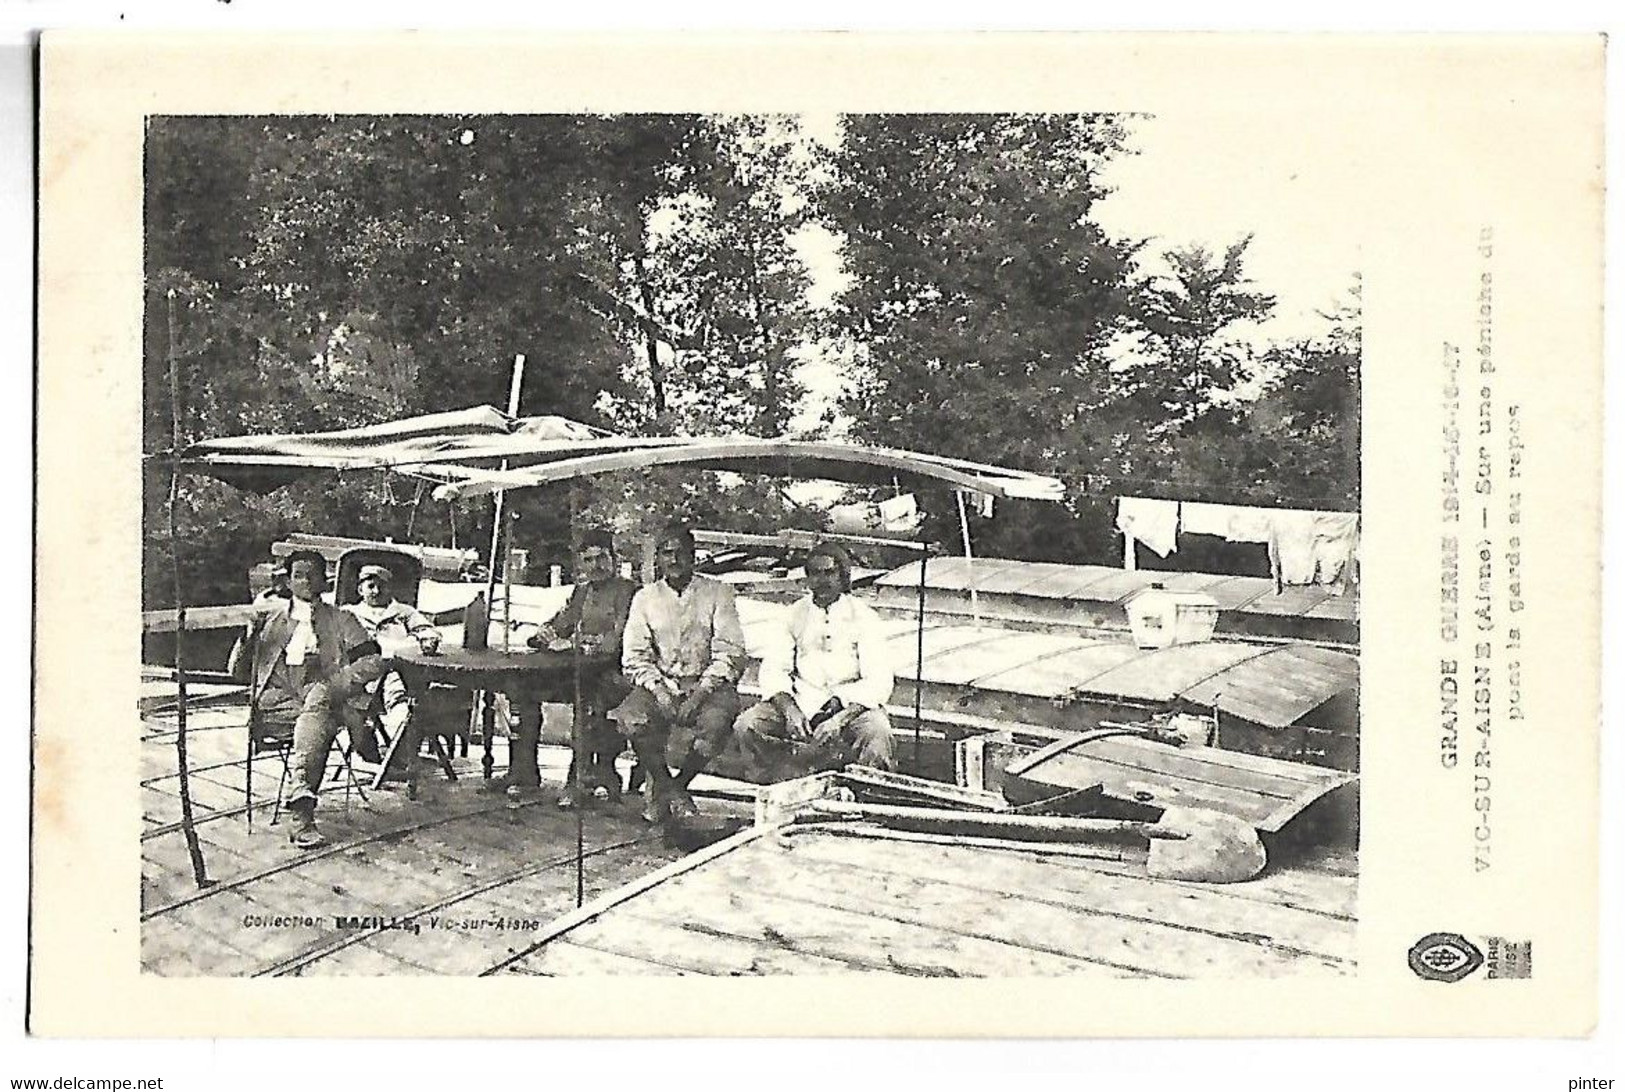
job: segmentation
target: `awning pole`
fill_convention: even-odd
[[[584,813],[591,794],[585,791],[588,759],[586,712],[583,688],[582,613],[577,618],[571,636],[572,680],[571,748],[572,752],[570,791],[575,797],[575,842],[576,905],[579,909],[584,903],[584,858],[585,854]],[[578,517],[574,485],[568,487],[569,503],[569,533],[574,534]],[[618,778],[614,765],[614,757],[609,757],[610,772]],[[580,580],[580,574],[572,572],[573,582]]]
[[[517,512],[508,514],[509,526],[503,536],[502,547],[502,577],[504,608],[503,613],[502,650],[506,655],[510,650],[510,635],[512,630],[511,607],[511,593],[512,581],[511,576],[512,534],[512,525],[517,519]]]
[[[920,560],[917,607],[916,657],[914,696],[914,762],[916,774],[920,771],[921,731],[922,725],[923,655],[923,638],[925,622],[927,565],[929,554],[929,544],[923,539],[919,542]]]
[[[505,489],[497,489],[494,495],[494,515],[490,551],[488,556],[490,560],[487,587],[487,605],[492,605],[496,586],[499,547],[502,541],[503,519],[505,504]],[[517,354],[514,363],[508,408],[509,418],[518,416],[521,383],[525,361],[524,354]],[[503,459],[499,468],[505,472],[508,468],[508,461]],[[505,602],[503,617],[507,619],[507,606]]]
[[[168,518],[176,615],[176,628],[174,661],[177,690],[177,730],[176,737],[177,771],[181,808],[181,823],[196,884],[201,889],[211,885],[195,827],[190,789],[187,750],[187,719],[188,697],[184,655],[184,643],[186,628],[186,599],[183,585],[176,512],[181,471],[179,457],[181,446],[181,403],[177,361],[175,349],[174,291],[171,287],[167,294],[168,369],[171,400],[173,462],[168,500]]]
[[[974,566],[969,564],[973,559],[964,492],[956,489],[955,494],[962,537],[963,554],[967,561],[967,586],[969,593],[973,625],[979,628],[981,623],[978,596]]]
[[[503,525],[505,502],[505,490],[495,490],[493,521],[486,590],[487,618],[493,616],[500,548],[504,540]],[[485,779],[490,780],[492,773],[492,737],[495,721],[494,694],[485,691],[479,697],[482,713],[483,754],[482,765]],[[525,358],[523,354],[517,354],[514,362],[508,408],[510,418],[517,416]],[[502,615],[504,630],[504,652],[507,648],[507,635],[510,622],[510,606],[505,597]],[[505,555],[500,558],[506,588],[507,559]],[[508,463],[505,458],[500,465],[503,471],[507,471]],[[465,647],[470,636],[465,633]]]

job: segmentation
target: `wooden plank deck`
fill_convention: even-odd
[[[252,832],[243,813],[243,709],[228,704],[196,710],[189,719],[189,756],[198,834],[215,887],[198,891],[180,830],[173,731],[158,714],[142,722],[142,962],[147,973],[177,976],[475,974],[498,972],[526,975],[840,975],[876,973],[916,976],[1272,977],[1353,973],[1356,881],[1349,853],[1306,853],[1248,883],[1216,886],[1149,879],[1142,849],[1113,847],[1092,858],[1083,847],[951,845],[868,827],[861,838],[821,827],[762,833],[690,858],[661,843],[630,804],[584,817],[583,886],[587,901],[646,885],[586,920],[576,919],[575,817],[544,802],[517,807],[479,790],[478,756],[460,761],[458,783],[425,773],[416,801],[392,790],[345,797],[339,785],[327,786],[319,815],[332,846],[304,854],[286,843],[286,825],[268,822],[280,764],[274,756],[255,762],[256,812]],[[565,752],[544,749],[544,777],[562,778]]]
[[[244,813],[244,709],[228,705],[195,711],[189,718],[188,753],[197,833],[214,887],[198,890],[181,830],[172,723],[154,716],[144,721],[140,765],[143,814],[141,951],[144,972],[176,976],[478,974],[523,948],[525,937],[576,906],[576,817],[553,807],[551,790],[537,803],[518,806],[482,791],[477,757],[458,761],[458,783],[425,773],[416,801],[395,790],[345,794],[340,784],[325,785],[318,817],[332,845],[315,852],[301,852],[286,842],[287,822],[269,823],[281,765],[277,756],[262,757],[253,766],[257,807],[251,832]],[[589,899],[678,858],[628,804],[583,817],[583,888]],[[557,788],[568,754],[544,750],[544,775]]]
[[[860,838],[819,829],[762,837],[605,911],[542,945],[512,967],[513,972],[535,974],[613,973],[581,952],[608,953],[635,973],[738,974],[836,974],[872,971],[919,976],[1273,977],[1353,973],[1355,948],[1354,877],[1334,872],[1269,874],[1249,884],[1207,885],[1149,879],[1140,860],[1091,860],[1033,849],[1010,850],[926,843],[878,835]]]

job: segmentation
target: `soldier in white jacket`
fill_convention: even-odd
[[[763,700],[743,712],[734,723],[735,738],[758,781],[780,780],[855,762],[883,769],[892,769],[894,747],[889,719],[884,710],[895,680],[883,626],[873,609],[850,594],[851,562],[839,545],[821,544],[812,550],[805,565],[809,593],[794,603],[764,649],[759,679]]]

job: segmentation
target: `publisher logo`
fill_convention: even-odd
[[[1484,963],[1484,956],[1479,948],[1460,934],[1439,932],[1425,936],[1409,949],[1408,960],[1411,969],[1420,977],[1431,981],[1457,982],[1478,969]]]
[[[1483,937],[1488,979],[1528,979],[1533,977],[1532,940],[1517,940],[1496,936]]]

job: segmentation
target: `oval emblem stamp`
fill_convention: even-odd
[[[1478,969],[1485,960],[1480,949],[1460,934],[1439,932],[1428,934],[1411,947],[1408,954],[1409,965],[1418,976],[1433,981],[1456,982]]]

